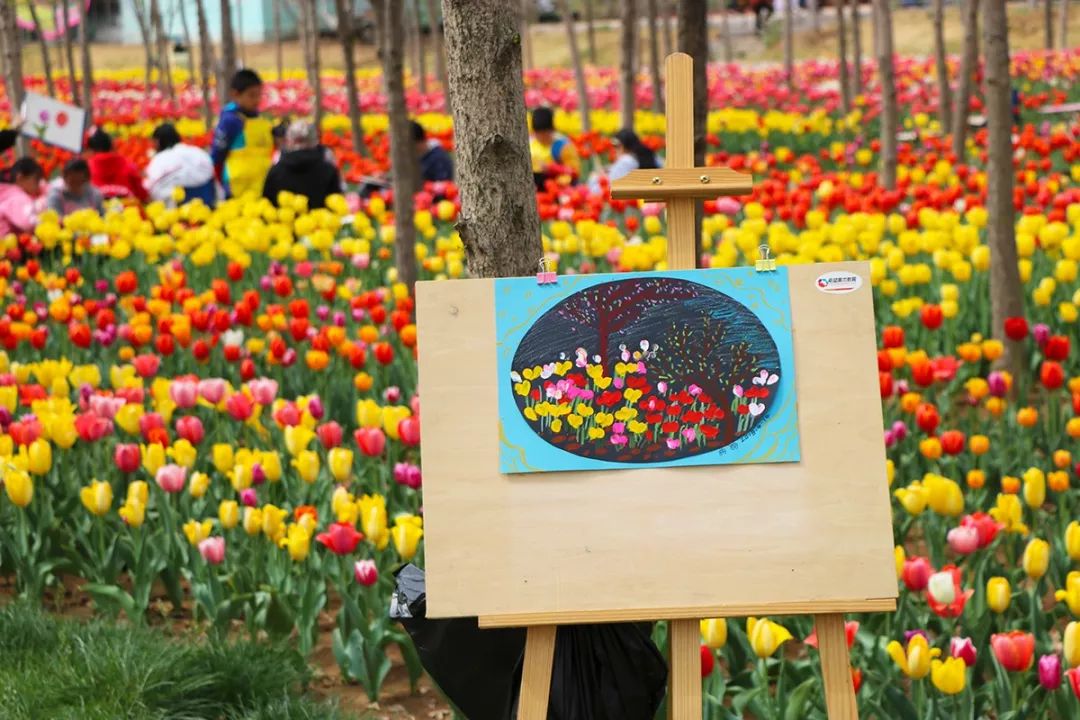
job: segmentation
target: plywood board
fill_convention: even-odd
[[[486,616],[486,624],[531,624],[591,620],[705,616],[769,611],[838,612],[887,607],[897,594],[877,373],[872,295],[867,263],[835,263],[789,268],[801,453],[799,463],[509,475],[499,474],[498,399],[493,280],[470,280],[418,284],[420,391],[423,401],[423,467],[428,613],[430,617]],[[851,292],[824,292],[817,280],[829,272],[859,275],[862,286]]]

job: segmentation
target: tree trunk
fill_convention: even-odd
[[[170,102],[175,101],[175,93],[171,71],[171,64],[169,59],[170,49],[170,42],[165,33],[158,0],[151,0],[150,7],[150,18],[156,41],[159,73],[159,83]]]
[[[149,92],[152,85],[153,53],[151,38],[151,33],[147,16],[146,6],[143,0],[132,0],[132,5],[144,50],[144,85],[147,92]]]
[[[196,0],[196,7],[200,54],[200,81],[203,100],[203,114],[208,130],[213,128],[214,113],[212,103],[212,97],[210,83],[214,70],[215,63],[213,45],[209,32],[205,9],[204,0]]]
[[[362,122],[359,94],[356,81],[355,42],[351,4],[348,0],[335,0],[335,4],[338,22],[338,33],[342,48],[345,70],[345,84],[348,102],[348,111],[352,141],[352,146],[355,153],[360,154],[364,149]]]
[[[236,42],[233,27],[230,0],[220,0],[221,28],[221,72],[219,76],[218,86],[219,96],[222,106],[228,101],[228,90],[232,75],[237,71],[237,53]]]
[[[1044,45],[1046,49],[1053,49],[1054,45],[1053,26],[1053,19],[1052,4],[1053,0],[1043,0],[1043,14],[1044,36]],[[1062,3],[1066,0],[1060,0]]]
[[[895,189],[897,170],[897,142],[898,120],[897,95],[893,59],[893,30],[892,26],[890,0],[874,0],[875,4],[879,51],[878,62],[882,100],[882,106],[880,122],[881,140],[881,185],[890,190]]]
[[[935,61],[939,90],[939,116],[943,133],[952,127],[951,118],[952,99],[944,35],[944,0],[934,0],[934,13],[933,17]]]
[[[20,30],[17,25],[14,3],[4,2],[0,4],[0,41],[2,41],[3,55],[4,81],[6,85],[6,94],[11,103],[10,117],[13,124],[18,116],[25,97],[25,91]],[[25,155],[28,144],[24,137],[20,137],[17,142],[17,154]]]
[[[789,89],[794,90],[794,23],[793,0],[782,0],[784,7],[784,44],[783,48],[784,56],[785,73]]]
[[[675,41],[673,33],[672,18],[675,9],[674,4],[675,0],[661,0],[661,13],[664,38],[664,56],[665,58],[675,51]]]
[[[89,32],[86,9],[84,5],[80,10],[80,22],[78,30],[78,36],[80,48],[82,79],[83,106],[86,112],[86,127],[90,127],[93,123],[93,101],[94,97],[93,84],[93,65],[91,56]]]
[[[190,31],[190,25],[187,17],[187,13],[182,10],[180,13],[181,27],[183,35],[183,41],[187,49],[187,53],[189,77],[189,83],[193,87],[198,83],[198,76],[194,51],[193,38]]]
[[[812,26],[815,34],[819,34],[821,29],[820,22],[820,0],[809,0],[811,6],[812,22]]]
[[[522,45],[524,69],[528,70],[534,68],[534,62],[531,27],[532,21],[532,5],[535,0],[521,0],[521,10],[519,18],[520,24],[520,33],[522,40],[521,45]],[[444,24],[446,16],[446,8],[444,3]]]
[[[694,158],[696,166],[704,166],[707,147],[707,116],[708,108],[707,67],[709,51],[707,19],[708,5],[707,0],[680,0],[678,7],[678,42],[679,50],[691,56],[693,63]],[[695,259],[701,256],[701,229],[703,214],[703,202],[695,202]]]
[[[76,75],[77,67],[75,62],[74,49],[68,22],[70,15],[70,0],[62,0],[60,7],[62,14],[61,18],[56,19],[57,30],[61,33],[67,67],[69,84],[69,91],[72,104],[81,107],[81,100],[79,94],[79,86]],[[54,19],[56,16],[56,10],[54,6]]]
[[[861,19],[860,6],[858,0],[853,0],[851,5],[852,15],[852,49],[853,53],[852,94],[856,97],[863,94],[863,52],[861,30]]]
[[[620,40],[621,53],[620,70],[620,102],[621,124],[623,128],[633,129],[635,109],[637,16],[635,0],[622,0],[621,13]]]
[[[426,0],[433,41],[432,45],[435,61],[437,77],[444,94],[448,92],[447,73],[443,32],[437,0]]]
[[[653,106],[655,112],[660,113],[664,111],[664,101],[662,78],[660,69],[661,65],[659,44],[657,16],[658,10],[657,5],[660,0],[648,0],[648,28],[650,75],[653,87]]]
[[[594,66],[597,62],[597,57],[594,22],[594,13],[593,0],[583,0],[585,12],[587,35],[587,43],[589,62]]]
[[[1059,0],[1059,48],[1066,49],[1069,47],[1068,42],[1068,28],[1069,4],[1070,0]]]
[[[991,252],[990,287],[993,334],[1004,342],[1006,350],[1001,363],[1015,374],[1024,366],[1022,360],[1023,346],[1008,339],[1003,333],[1006,318],[1024,316],[1023,292],[1018,271],[1018,260],[1015,242],[1015,223],[1013,199],[1014,168],[1013,159],[1011,93],[1007,14],[1004,3],[992,1],[985,4],[983,21],[988,139],[987,191],[988,243]]]
[[[272,15],[273,31],[275,43],[275,57],[277,76],[279,81],[283,78],[284,66],[283,37],[282,39],[282,4],[283,0],[272,0]],[[339,28],[340,24],[341,3],[337,4],[339,15]]]
[[[838,57],[839,80],[842,109],[845,115],[850,114],[852,102],[847,51],[847,35],[845,19],[845,10],[846,0],[836,0],[836,12],[838,43]]]
[[[730,64],[734,62],[733,41],[730,23],[730,9],[725,2],[721,17],[721,32],[724,57],[724,62]]]
[[[457,174],[462,206],[456,227],[462,240],[470,273],[477,277],[526,276],[534,273],[543,251],[530,156],[523,83],[520,20],[514,6],[504,0],[442,0],[450,86],[450,105],[455,129]]]
[[[414,50],[416,54],[416,68],[419,81],[419,89],[421,93],[426,95],[428,92],[428,79],[425,38],[421,21],[421,17],[419,0],[412,0],[412,23],[415,27],[415,43]]]
[[[47,92],[50,97],[56,97],[56,93],[51,60],[48,45],[41,27],[41,23],[36,9],[37,3],[29,1],[28,6],[32,20],[37,30],[35,31],[41,52]]]
[[[575,81],[578,100],[578,108],[581,121],[581,129],[585,132],[591,132],[590,106],[585,75],[577,38],[575,24],[570,8],[569,0],[560,0],[558,7],[559,12],[563,15],[564,23],[567,35],[567,41],[575,77]]]
[[[964,0],[964,14],[963,25],[965,32],[955,105],[952,117],[952,150],[957,162],[965,162],[965,146],[968,127],[969,107],[975,73],[978,66],[978,14],[979,0]]]
[[[303,28],[303,49],[308,81],[313,87],[313,114],[316,126],[321,133],[323,114],[323,90],[321,78],[321,68],[317,12],[313,0],[301,0],[301,21]]]
[[[417,277],[415,250],[414,199],[418,184],[418,162],[415,154],[410,121],[406,104],[404,78],[404,49],[405,21],[403,3],[399,0],[374,0],[373,5],[377,10],[377,20],[382,39],[380,43],[384,90],[387,100],[389,123],[391,166],[393,175],[393,204],[395,223],[395,252],[398,281],[404,283],[412,293]]]

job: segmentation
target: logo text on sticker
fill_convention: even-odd
[[[821,275],[817,278],[816,285],[817,289],[823,292],[833,294],[842,294],[852,292],[860,288],[862,284],[862,277],[853,273],[841,271],[833,271]]]

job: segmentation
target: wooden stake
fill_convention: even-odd
[[[550,689],[557,628],[552,625],[531,627],[527,631],[521,690],[518,707],[518,720],[547,720]]]
[[[829,720],[857,720],[858,715],[845,632],[844,619],[843,614],[822,614],[815,616],[816,631],[818,636],[820,660],[822,667],[824,690]]]
[[[690,56],[682,53],[675,53],[666,58],[666,167],[671,169],[694,168],[693,61]],[[667,208],[668,234],[668,264],[670,269],[692,269],[696,267],[695,248],[695,222],[694,199],[676,199],[669,202]]]
[[[702,682],[700,666],[700,626],[698,620],[673,620],[669,622],[670,664],[668,707],[668,720],[700,720],[702,716]],[[691,202],[691,217],[693,212]]]

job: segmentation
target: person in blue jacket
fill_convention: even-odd
[[[265,179],[271,167],[274,150],[273,126],[270,120],[259,115],[259,108],[262,99],[263,83],[258,74],[251,70],[242,69],[233,76],[230,86],[230,94],[232,101],[223,108],[213,139],[211,155],[217,177],[229,197],[261,196]]]
[[[412,131],[420,166],[420,177],[422,182],[452,181],[454,175],[453,162],[450,155],[438,140],[428,138],[426,132],[419,122],[411,121]]]

